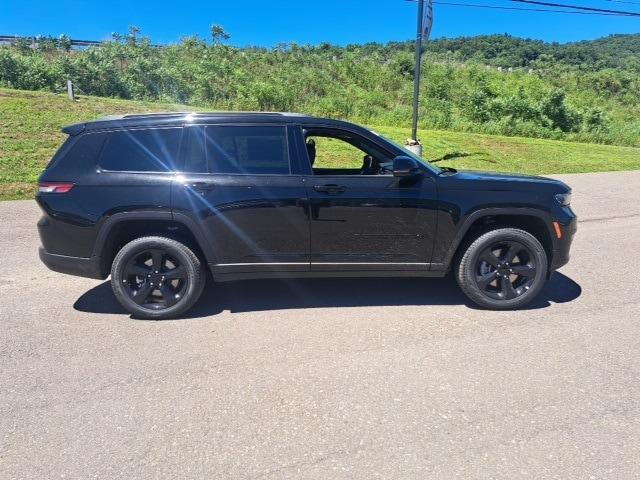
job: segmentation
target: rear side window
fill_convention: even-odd
[[[286,128],[282,126],[237,126],[226,125],[220,126],[189,127],[188,145],[186,151],[185,171],[200,173],[240,174],[290,174],[289,152]]]
[[[150,172],[174,172],[175,168],[182,128],[168,128],[166,129],[151,129],[116,131],[111,132],[102,153],[100,165],[104,170],[119,171]]]
[[[86,133],[76,137],[69,137],[52,158],[46,168],[49,169],[53,167],[59,168],[70,169],[75,167],[88,166],[94,167],[98,156],[103,145],[106,135],[99,133]]]

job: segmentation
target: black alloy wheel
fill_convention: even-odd
[[[491,245],[482,252],[476,263],[476,283],[478,287],[485,295],[498,300],[511,300],[524,294],[532,287],[536,277],[537,266],[533,254],[525,245],[515,241],[505,241]]]
[[[472,301],[480,306],[491,309],[513,309],[523,307],[536,297],[544,286],[548,271],[548,260],[546,252],[539,240],[530,233],[516,228],[499,228],[480,235],[465,249],[455,268],[456,279],[461,289]]]
[[[161,249],[149,249],[141,252],[130,259],[125,268],[123,283],[130,298],[137,304],[145,308],[158,310],[169,308],[176,304],[184,294],[188,283],[187,271],[182,264],[176,259]]]
[[[204,287],[205,275],[200,260],[189,247],[173,239],[162,237],[143,237],[127,243],[116,256],[112,264],[111,279],[112,287],[117,300],[131,313],[138,318],[162,319],[175,317],[188,310],[199,298]]]

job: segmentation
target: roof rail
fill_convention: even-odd
[[[120,117],[123,118],[140,118],[158,116],[181,116],[185,115],[202,116],[234,116],[255,115],[278,116],[307,116],[307,114],[291,112],[275,112],[253,111],[219,111],[215,112],[195,111],[188,112],[184,111],[181,112],[154,112],[134,114],[126,114]]]
[[[260,116],[264,116],[275,117],[279,116],[292,117],[307,117],[308,115],[302,113],[288,112],[270,112],[248,111],[231,111],[209,112],[190,112],[182,111],[180,112],[156,112],[138,113],[115,115],[109,115],[99,118],[93,121],[101,122],[115,121],[129,119],[141,119],[158,117],[173,118],[186,116],[201,117],[211,116],[224,117]]]
[[[147,112],[149,113],[144,113],[128,114],[122,115],[121,118],[141,118],[159,116],[165,116],[169,117],[178,116],[182,116],[195,113],[193,112]]]

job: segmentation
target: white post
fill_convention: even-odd
[[[421,144],[418,144],[414,145],[408,145],[405,147],[413,153],[421,157],[422,157],[423,147]]]
[[[71,80],[67,80],[67,90],[68,98],[73,101],[75,101],[73,84]]]

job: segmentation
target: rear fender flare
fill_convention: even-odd
[[[208,241],[202,230],[195,221],[186,215],[167,211],[133,211],[116,213],[105,219],[99,230],[96,240],[93,252],[93,257],[101,257],[104,248],[108,238],[114,227],[121,223],[129,221],[159,220],[170,221],[181,224],[192,233],[200,249],[204,255],[208,263],[215,263],[215,255],[211,246],[211,242]]]

